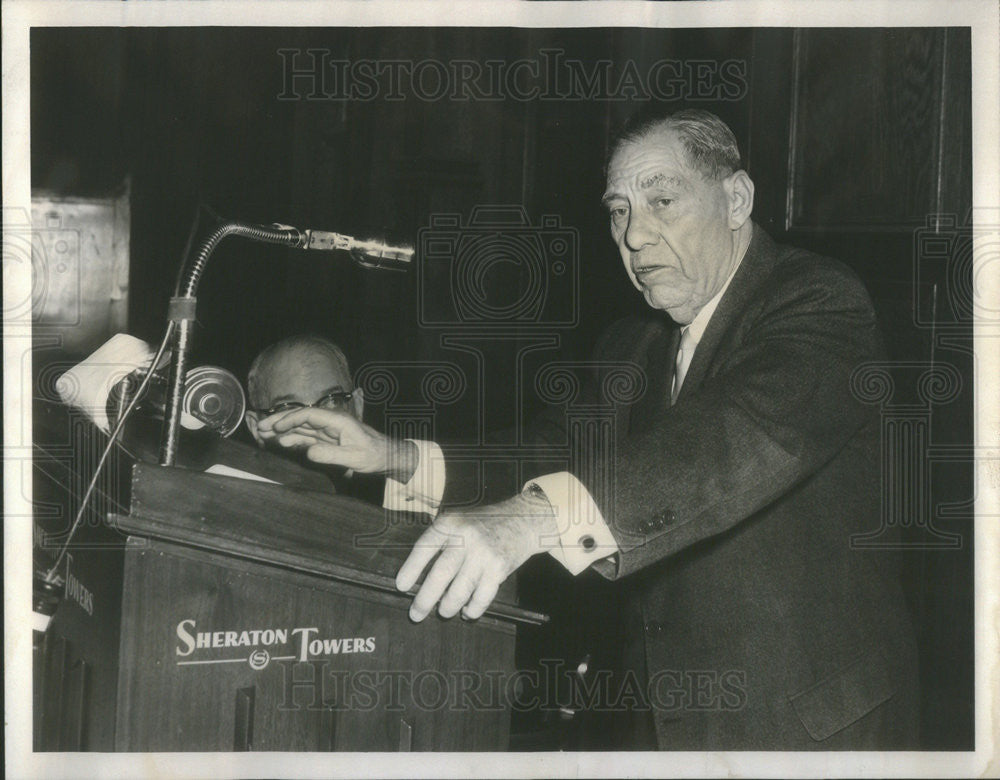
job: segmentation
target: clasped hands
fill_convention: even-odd
[[[547,549],[547,544],[557,537],[556,518],[546,498],[518,495],[500,503],[457,511],[442,511],[417,541],[396,576],[396,587],[404,593],[414,588],[424,570],[431,566],[417,592],[408,614],[415,621],[423,620],[436,606],[441,617],[448,618],[460,613],[467,619],[479,619],[492,602],[504,580],[531,556]],[[412,442],[395,441],[346,413],[313,407],[293,410],[262,419],[257,429],[264,440],[275,440],[283,447],[304,449],[308,458],[314,462],[339,465],[363,473],[383,474],[405,484],[418,466],[418,450]]]

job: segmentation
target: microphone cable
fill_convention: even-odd
[[[78,510],[67,537],[60,549],[55,561],[44,577],[44,583],[55,584],[56,574],[79,527],[106,461],[120,434],[126,421],[134,410],[145,392],[158,365],[170,341],[175,323],[169,320],[164,336],[145,376],[109,435],[108,441],[102,452],[92,477],[84,493]]]

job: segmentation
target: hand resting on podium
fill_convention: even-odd
[[[464,618],[479,619],[493,601],[502,582],[532,555],[547,551],[558,536],[554,512],[545,497],[521,494],[497,504],[441,513],[421,536],[396,576],[396,588],[405,592],[414,587],[429,564],[430,568],[419,589],[409,612],[412,620],[421,621],[439,604],[438,614],[448,619],[461,611]],[[347,467],[363,473],[380,473],[401,483],[409,483],[421,465],[419,448],[415,442],[393,440],[346,413],[311,407],[282,412],[260,420],[256,430],[264,441],[275,441],[282,446],[304,448],[309,460]]]

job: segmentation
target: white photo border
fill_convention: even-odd
[[[976,660],[975,752],[813,753],[668,753],[409,754],[403,761],[397,754],[233,754],[211,753],[116,754],[31,753],[31,524],[4,523],[5,716],[6,771],[9,777],[102,777],[107,776],[236,777],[470,777],[477,776],[548,777],[632,776],[869,777],[947,777],[1000,776],[996,753],[1000,706],[1000,650],[997,646],[1000,585],[1000,536],[995,521],[1000,515],[1000,475],[995,460],[976,469],[975,579]],[[658,3],[632,2],[440,3],[432,2],[260,2],[225,0],[144,2],[3,1],[3,206],[30,209],[29,33],[32,26],[352,26],[681,27],[863,27],[970,26],[973,61],[973,203],[978,212],[1000,217],[1000,26],[997,0],[841,2],[741,1]],[[30,501],[23,495],[30,482],[30,334],[11,331],[4,325],[4,516],[30,517]],[[974,340],[981,368],[976,378],[975,444],[978,452],[1000,453],[1000,335],[977,320]],[[4,303],[30,298],[30,272],[10,274],[4,271]],[[993,267],[977,280],[977,291],[994,307],[1000,305],[1000,275]],[[976,246],[978,264],[987,248]]]

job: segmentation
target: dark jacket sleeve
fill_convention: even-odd
[[[598,565],[604,576],[619,577],[658,561],[744,521],[823,467],[877,412],[851,394],[851,375],[856,367],[879,356],[880,340],[871,303],[860,281],[844,266],[808,255],[779,264],[743,313],[735,319],[703,380],[647,425],[620,438],[607,456],[612,461],[589,471],[611,473],[612,485],[599,505],[621,549],[616,566]],[[585,473],[577,476],[587,485]]]

